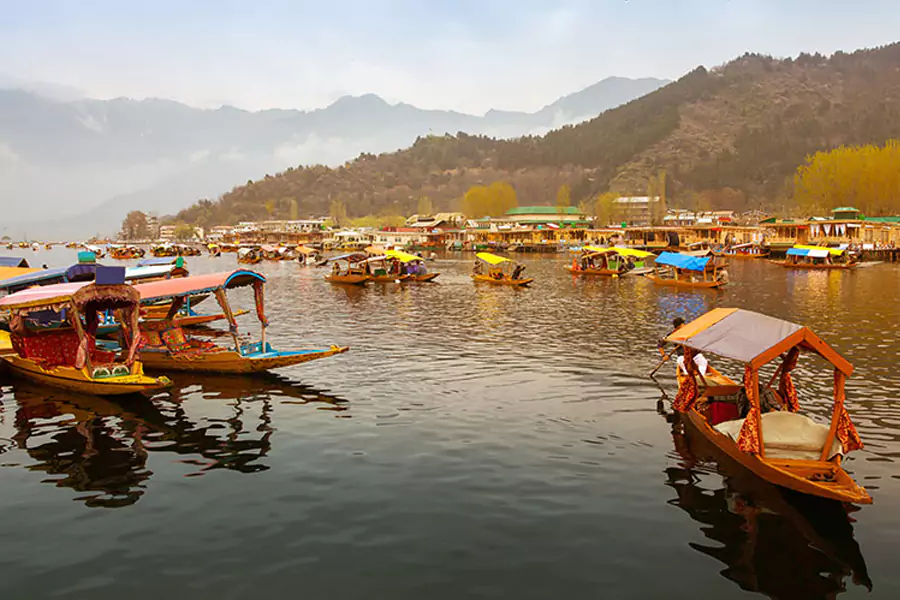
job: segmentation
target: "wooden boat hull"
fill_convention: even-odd
[[[656,285],[682,288],[699,289],[719,289],[725,286],[727,282],[713,281],[698,281],[694,282],[677,279],[669,279],[661,278],[654,274],[647,274],[646,277],[652,281]]]
[[[300,364],[346,352],[348,347],[331,346],[330,348],[298,351],[256,353],[247,355],[242,355],[233,350],[185,355],[174,355],[164,350],[144,350],[140,352],[141,361],[148,369],[168,371],[181,371],[232,374],[261,372]]]
[[[718,257],[722,257],[730,259],[765,259],[769,257],[771,253],[767,252],[760,254],[738,254],[718,253],[714,253],[714,256]]]
[[[496,279],[487,275],[473,274],[471,277],[475,282],[488,283],[495,285],[502,285],[518,287],[523,287],[528,285],[533,282],[534,278],[520,279],[515,279],[515,280],[506,278],[500,279]]]
[[[326,281],[333,284],[356,285],[364,285],[369,281],[369,277],[365,275],[329,275],[324,277]]]
[[[407,274],[403,274],[401,275],[371,275],[367,278],[374,283],[389,283],[402,282],[408,280],[411,276]]]
[[[412,275],[405,281],[414,282],[431,282],[438,277],[439,273],[434,272],[432,273],[427,273],[423,275]]]
[[[701,413],[692,409],[685,415],[690,426],[698,433],[702,435],[721,451],[759,477],[775,485],[790,489],[801,493],[839,501],[861,504],[872,504],[872,499],[865,489],[854,482],[838,463],[831,461],[816,461],[779,459],[767,460],[742,452],[730,437],[715,430]],[[834,482],[814,481],[807,478],[815,474],[827,474],[834,478]]]
[[[144,375],[140,364],[136,365],[133,374],[122,376],[97,379],[89,377],[85,369],[77,369],[63,366],[47,370],[37,365],[34,361],[22,358],[14,354],[4,354],[3,359],[9,365],[13,373],[26,378],[46,385],[82,393],[98,395],[124,395],[138,393],[153,392],[171,387],[171,381],[166,377],[155,378]]]
[[[786,268],[806,270],[848,270],[856,267],[856,264],[814,264],[792,263],[788,261],[772,261]]]
[[[617,270],[603,269],[575,269],[570,266],[566,266],[565,269],[574,275],[585,276],[607,276],[605,277],[618,276],[625,273]]]

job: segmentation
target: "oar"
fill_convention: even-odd
[[[663,357],[659,364],[650,372],[649,377],[653,377],[658,370],[662,367],[664,363],[668,361],[669,359],[675,352],[678,348],[676,345],[668,355],[664,354],[663,350],[660,348],[659,350]]]

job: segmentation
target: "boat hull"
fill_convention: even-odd
[[[621,275],[624,273],[617,270],[603,269],[573,269],[570,265],[564,268],[574,275],[585,276],[603,276],[608,277]]]
[[[10,367],[13,374],[47,385],[76,392],[98,395],[124,395],[138,393],[153,392],[171,387],[171,381],[165,377],[154,378],[144,375],[140,365],[135,369],[135,373],[130,375],[100,379],[94,379],[88,376],[85,370],[62,366],[52,369],[44,369],[31,360],[22,358],[14,354],[7,354],[2,357]]]
[[[407,281],[412,282],[431,282],[438,277],[439,273],[435,272],[433,273],[427,273],[423,275],[411,275]]]
[[[528,285],[533,282],[533,278],[521,279],[510,279],[506,278],[500,279],[496,279],[487,275],[481,275],[473,274],[472,279],[477,283],[489,283],[495,285],[503,285],[517,287],[523,287]]]
[[[326,281],[333,284],[354,285],[364,285],[369,281],[369,277],[365,275],[329,275],[325,277]]]
[[[374,283],[393,283],[406,281],[411,277],[407,273],[402,275],[372,275],[368,276],[368,280]]]
[[[849,270],[856,267],[856,264],[813,264],[791,263],[787,261],[772,261],[786,268],[792,269],[809,270]]]
[[[346,352],[348,347],[331,346],[330,348],[298,351],[256,353],[247,355],[242,355],[233,350],[183,355],[174,355],[166,351],[158,350],[141,350],[141,360],[145,367],[152,370],[197,372],[231,374],[254,373],[292,366]]]
[[[652,281],[656,285],[682,288],[697,289],[719,289],[725,286],[727,282],[713,281],[699,281],[695,282],[676,279],[667,279],[661,278],[654,274],[649,274],[645,276]]]

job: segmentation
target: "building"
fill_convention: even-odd
[[[541,206],[523,206],[510,209],[502,219],[496,219],[497,222],[504,221],[521,225],[551,224],[573,226],[587,226],[590,222],[587,215],[581,212],[577,207]]]
[[[613,201],[613,210],[615,214],[615,218],[620,219],[622,223],[632,226],[647,226],[653,224],[654,214],[657,210],[664,207],[660,196],[621,196]]]
[[[174,239],[174,237],[176,226],[172,225],[165,225],[159,227],[158,235],[158,239],[159,239],[165,242],[172,242]]]
[[[438,213],[434,215],[422,215],[414,214],[406,220],[406,226],[411,227],[430,230],[437,229],[459,229],[463,227],[466,221],[465,215],[458,213]]]

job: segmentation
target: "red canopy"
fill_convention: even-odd
[[[93,284],[93,282],[76,282],[50,285],[46,286],[38,286],[20,291],[0,299],[0,307],[19,307],[23,308],[65,302],[71,299],[74,293],[85,286]]]
[[[166,299],[190,296],[213,292],[218,289],[227,289],[249,285],[255,282],[266,282],[265,277],[253,271],[240,269],[234,271],[177,278],[140,284],[134,286],[140,294],[141,302],[148,302]]]

